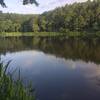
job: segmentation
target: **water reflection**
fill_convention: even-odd
[[[12,62],[10,63],[8,71],[12,73],[15,68],[19,69],[20,67],[21,73],[21,77],[23,81],[24,84],[26,84],[30,81],[32,81],[34,87],[35,87],[38,100],[100,100],[100,63],[99,65],[100,59],[100,54],[99,52],[100,48],[99,44],[99,40],[89,40],[85,41],[84,39],[82,40],[77,39],[77,40],[72,39],[60,40],[55,39],[53,40],[49,39],[43,40],[45,39],[38,39],[38,41],[33,40],[35,39],[30,39],[31,41],[30,40],[29,42],[27,38],[25,39],[8,39],[3,41],[4,45],[0,44],[0,48],[2,47],[4,48],[0,49],[1,54],[1,60],[6,62],[10,60],[12,60]],[[17,69],[13,76],[16,79],[18,76],[18,71]]]
[[[54,55],[58,57],[69,59],[69,58],[74,60],[81,59],[87,62],[89,61],[97,63],[100,63],[100,47],[99,42],[100,44],[100,39],[76,39],[72,38],[66,39],[52,39],[46,38],[48,39],[38,38],[29,38],[25,37],[23,38],[14,38],[0,39],[0,53],[3,54],[1,53],[13,52],[26,50],[30,50],[34,49],[36,50],[45,52],[45,53]]]

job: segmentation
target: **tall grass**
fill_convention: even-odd
[[[19,80],[18,79],[15,83],[12,79],[11,76],[7,75],[6,72],[9,64],[8,64],[4,67],[2,63],[0,63],[0,100],[35,100],[35,96],[30,93],[31,88],[26,89],[23,85],[21,81]]]

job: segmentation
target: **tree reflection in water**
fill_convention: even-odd
[[[2,53],[18,51],[25,50],[29,50],[34,49],[42,51],[46,53],[55,55],[59,57],[61,57],[67,59],[72,59],[74,60],[81,59],[87,62],[89,61],[97,63],[100,63],[100,46],[99,42],[100,44],[100,39],[76,39],[72,38],[66,39],[58,39],[54,38],[56,39],[46,38],[38,38],[28,37],[25,37],[21,38],[12,38],[0,39],[0,51],[1,55]]]

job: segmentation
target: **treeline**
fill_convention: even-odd
[[[0,32],[24,32],[25,30],[26,23],[29,22],[30,19],[34,16],[36,15],[26,15],[16,14],[4,13],[0,13]],[[28,27],[26,27],[26,30],[29,31]]]
[[[46,12],[40,15],[27,15],[9,14],[0,14],[0,32],[37,32],[35,31],[44,32],[42,31],[51,32],[65,32],[67,33],[69,31],[84,31],[89,32],[100,31],[100,0],[94,0],[92,1],[88,0],[87,2],[79,3],[74,3],[69,5],[67,4],[63,7],[56,8],[56,9],[52,11]]]

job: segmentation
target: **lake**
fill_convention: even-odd
[[[10,61],[11,61],[7,70],[7,72],[12,74],[14,79],[18,79],[19,75],[19,69],[22,82],[26,85],[31,83],[35,90],[35,95],[36,93],[37,100],[100,100],[100,39],[82,39],[76,38],[78,39],[72,38],[64,39],[50,38],[44,39],[46,38],[36,38],[29,37],[25,37],[21,38],[1,38],[0,41],[0,53],[1,61],[5,64]]]

